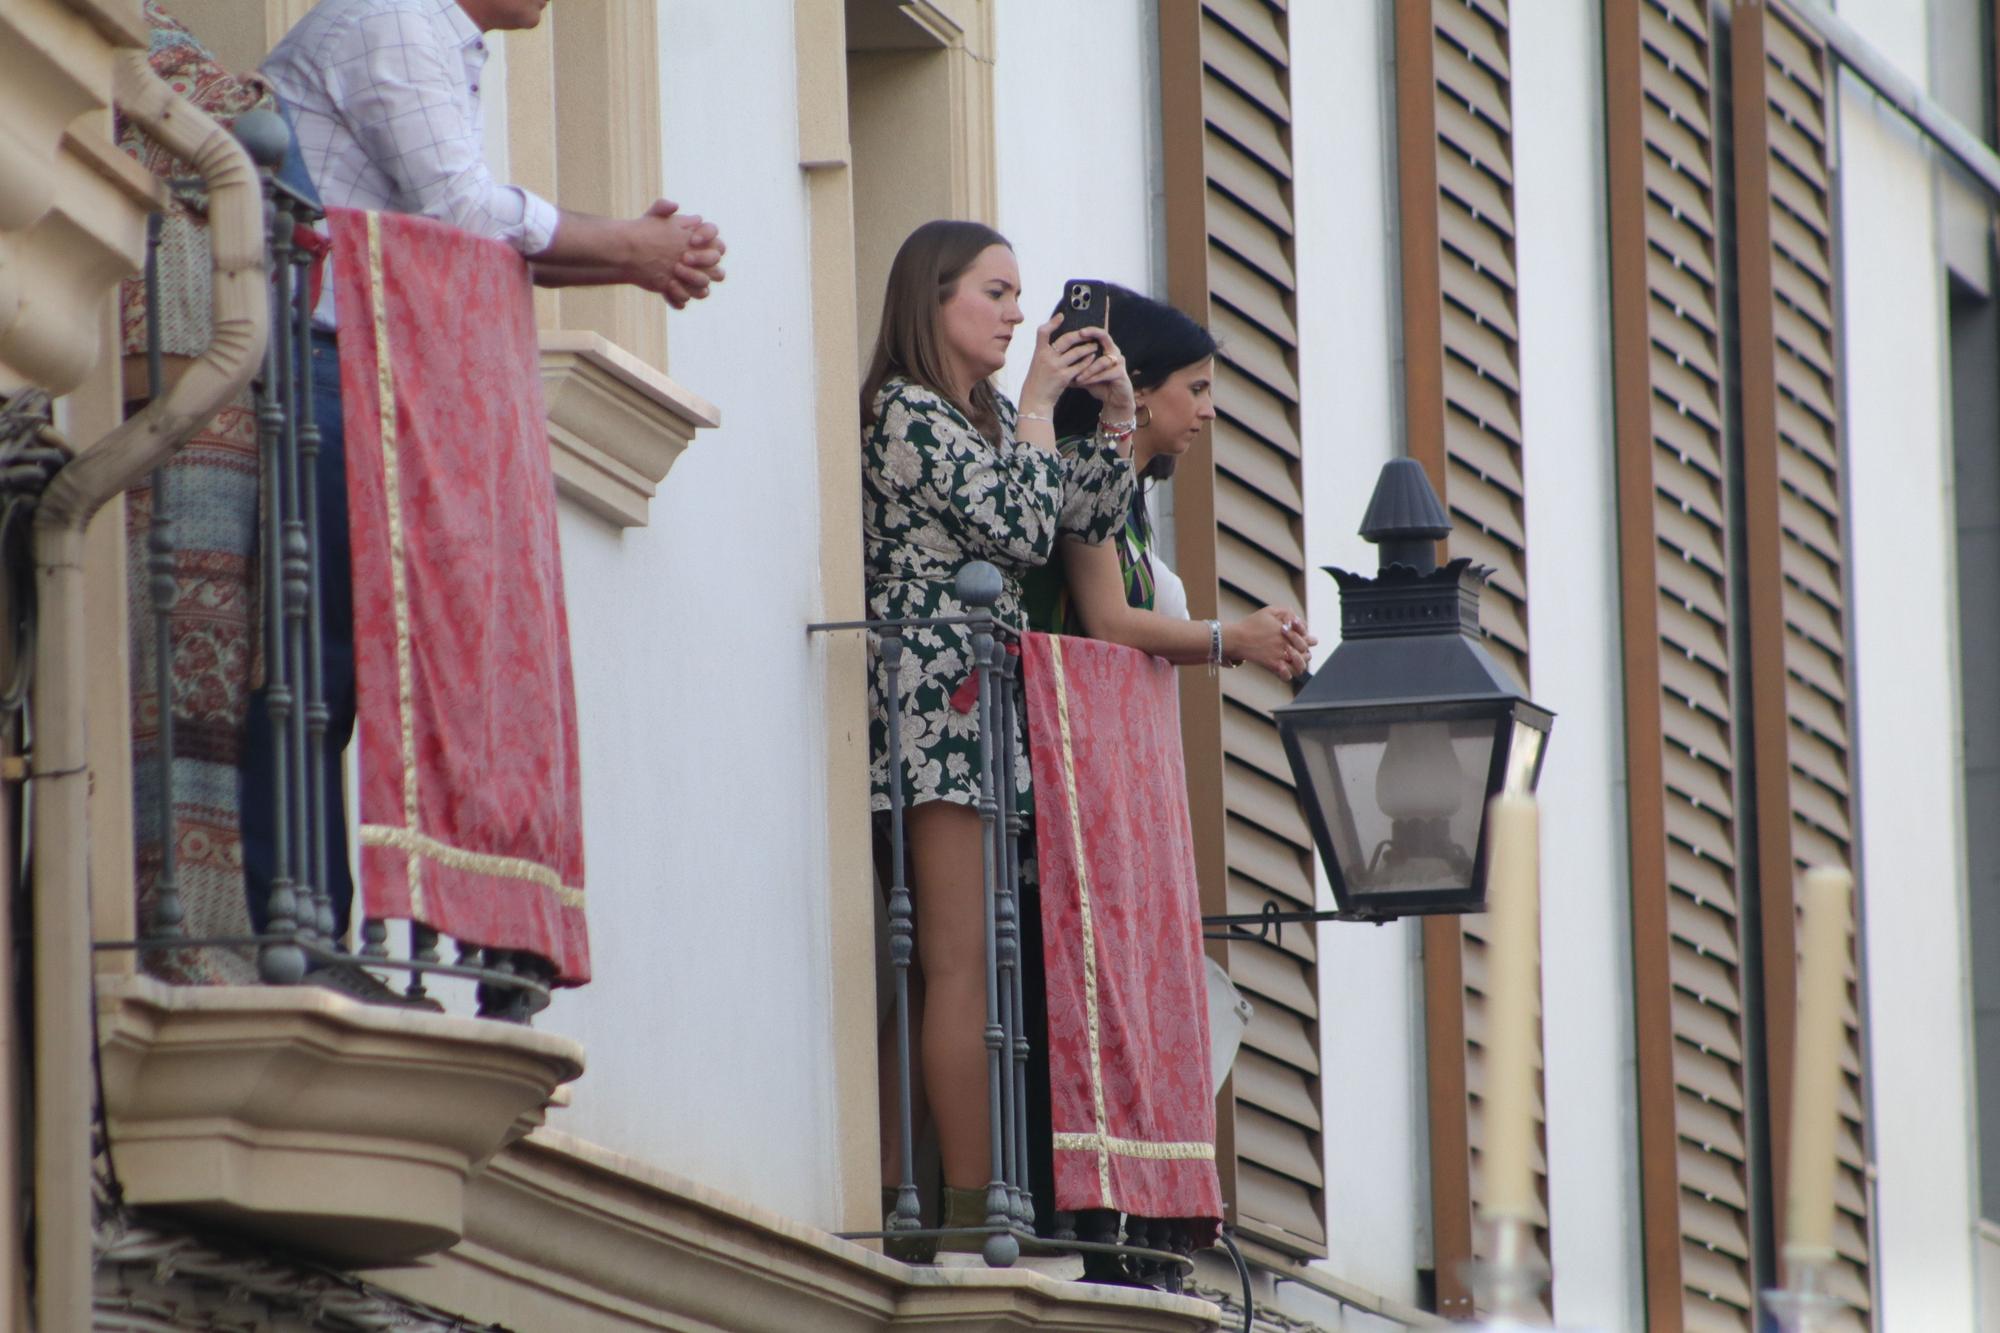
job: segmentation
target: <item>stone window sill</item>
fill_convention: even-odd
[[[651,498],[697,430],[720,425],[719,409],[594,331],[554,330],[541,333],[541,366],[553,466],[559,493],[617,527],[646,526]]]

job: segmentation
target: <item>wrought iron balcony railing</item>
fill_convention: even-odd
[[[1033,972],[1023,946],[1022,836],[1027,830],[1012,795],[1024,756],[1016,748],[1020,656],[1014,651],[1022,632],[993,613],[1002,589],[1000,573],[988,563],[972,562],[957,575],[956,596],[971,611],[960,616],[823,623],[809,626],[809,632],[866,631],[870,658],[883,668],[888,741],[887,912],[892,983],[898,1162],[894,1204],[882,1230],[846,1233],[850,1239],[884,1239],[895,1254],[946,1239],[979,1240],[986,1265],[1008,1267],[1025,1254],[1084,1256],[1087,1270],[1101,1278],[1177,1291],[1192,1268],[1191,1255],[1164,1223],[1155,1236],[1146,1220],[1095,1210],[1082,1216],[1038,1206],[1031,1182],[1035,1148],[1029,1092],[1033,1062],[1047,1060],[1030,1039],[1026,987]],[[979,815],[983,826],[982,871],[985,906],[986,1044],[990,1139],[985,1223],[975,1227],[925,1227],[921,1215],[912,1075],[911,970],[916,964],[916,908],[906,876],[906,808],[901,751],[905,640],[918,631],[948,627],[970,629],[977,687]]]
[[[272,112],[242,116],[236,132],[257,163],[266,201],[271,317],[264,362],[254,385],[260,459],[260,615],[266,701],[278,748],[272,778],[275,809],[274,866],[263,928],[228,934],[189,934],[179,884],[175,819],[175,720],[187,683],[177,678],[173,620],[181,584],[173,465],[163,465],[152,474],[146,563],[158,716],[155,755],[136,774],[142,840],[159,850],[136,939],[97,941],[99,950],[136,950],[143,956],[171,951],[255,949],[257,974],[267,985],[320,984],[432,1008],[428,981],[447,976],[476,982],[479,1016],[523,1022],[549,1003],[549,987],[526,957],[460,942],[452,959],[437,931],[413,921],[404,951],[392,951],[389,922],[364,918],[356,948],[336,932],[329,861],[328,706],[322,668],[323,547],[319,530],[321,431],[314,415],[312,252],[298,238],[324,216],[318,205],[279,177],[290,136]],[[148,395],[162,392],[158,215],[150,228],[146,274]],[[408,975],[399,995],[373,977],[372,968]],[[198,209],[197,182],[173,182],[182,201]]]

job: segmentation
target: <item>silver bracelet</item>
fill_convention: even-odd
[[[1017,414],[1017,422],[1038,421],[1053,425],[1052,417],[1043,414],[1021,412]]]
[[[1219,620],[1212,619],[1207,622],[1210,635],[1209,674],[1214,675],[1223,660],[1223,642],[1221,626]]]

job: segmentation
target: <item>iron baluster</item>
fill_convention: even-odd
[[[1013,793],[1006,779],[1005,670],[1006,653],[996,639],[990,676],[991,687],[983,729],[990,723],[991,731],[985,736],[985,762],[991,769],[999,798],[993,822],[986,829],[994,871],[995,970],[992,983],[996,991],[1000,1034],[1000,1113],[992,1128],[1002,1142],[1010,1221],[1021,1224],[1021,1180],[1025,1170],[1015,1126],[1016,1088],[1014,1049],[1018,1029],[1014,982],[1020,954],[1018,916],[1007,872],[1005,841],[1007,820],[1005,811],[1013,807]]]
[[[1002,662],[1003,673],[1001,737],[1003,750],[1002,787],[1007,796],[1003,858],[1004,881],[1019,918],[1027,911],[1021,889],[1019,845],[1024,823],[1015,794],[1018,788],[1017,701],[1022,658],[1010,653]],[[1017,946],[1017,959],[1012,976],[1014,1091],[1013,1115],[1019,1177],[1020,1222],[1028,1230],[1035,1228],[1035,1206],[1032,1185],[1027,1103],[1031,1046],[1026,1029],[1025,976],[1029,962],[1024,949]]]
[[[294,347],[297,367],[294,402],[302,480],[306,570],[305,723],[307,865],[317,913],[316,928],[321,939],[338,944],[328,859],[326,735],[330,717],[324,689],[323,645],[319,471],[321,436],[316,417],[311,329],[312,304],[309,271],[311,255],[304,247],[292,246],[291,261],[296,271],[294,298]],[[306,211],[302,204],[295,206],[295,221]]]
[[[438,949],[439,934],[436,930],[413,920],[410,924],[410,952],[413,961],[422,964],[436,964],[440,957]],[[424,973],[422,969],[413,969],[404,991],[405,997],[412,1001],[422,1001],[429,995],[423,981]]]
[[[919,1195],[915,1181],[909,973],[915,950],[914,912],[906,874],[903,779],[901,768],[901,673],[904,644],[900,632],[888,631],[880,636],[880,650],[886,678],[887,767],[890,801],[891,880],[888,910],[894,993],[898,1070],[899,1177],[893,1214],[886,1222],[890,1231],[916,1230],[921,1226]]]
[[[985,1042],[988,1052],[987,1093],[989,1113],[990,1165],[986,1225],[995,1230],[982,1249],[989,1267],[1007,1267],[1018,1254],[1018,1243],[1006,1230],[1011,1224],[1014,1205],[1008,1191],[1007,1151],[1002,1120],[1002,1049],[997,958],[997,870],[993,839],[997,822],[996,774],[994,769],[992,659],[995,649],[994,623],[989,619],[975,625],[973,637],[980,741],[978,813],[982,823],[981,845],[986,979],[986,1011]]]
[[[272,539],[271,526],[282,512],[288,462],[282,445],[285,429],[282,396],[280,338],[269,337],[256,396],[260,454],[264,461],[262,511],[265,517],[260,541],[266,678],[266,708],[274,738],[273,789],[273,873],[267,904],[266,942],[259,949],[259,972],[266,982],[289,985],[303,979],[306,966],[299,920],[300,904],[292,873],[289,809],[292,774],[283,737],[291,706],[286,648],[284,583],[280,543]],[[265,198],[265,225],[274,249],[281,219],[274,171],[283,159],[283,151],[258,154],[259,173]],[[286,309],[272,292],[274,330],[286,324]]]
[[[292,337],[292,233],[295,221],[291,196],[281,188],[273,193],[272,267],[275,293],[270,342],[277,348],[279,400],[282,406],[279,447],[285,459],[280,536],[282,595],[286,647],[284,681],[285,717],[280,724],[273,695],[273,728],[293,779],[286,792],[288,803],[279,808],[279,821],[288,827],[289,872],[296,887],[299,935],[313,942],[321,942],[321,889],[312,879],[307,809],[313,782],[307,763],[305,699],[309,549],[303,512],[305,487],[299,450],[297,402],[297,356]]]

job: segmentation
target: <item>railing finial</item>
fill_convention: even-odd
[[[1001,597],[1004,587],[1002,576],[995,566],[985,561],[973,561],[962,567],[956,576],[954,590],[957,599],[967,607],[989,608],[996,604]]]
[[[248,112],[238,117],[231,127],[234,135],[258,166],[275,172],[283,165],[290,146],[290,132],[283,118],[276,112],[261,109]]]

